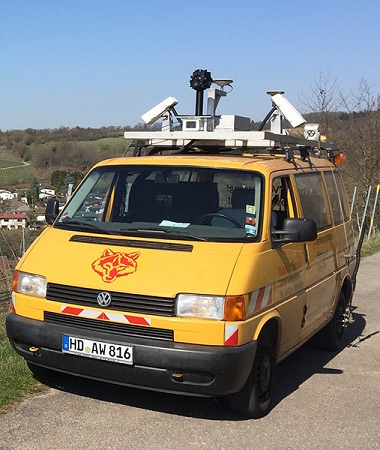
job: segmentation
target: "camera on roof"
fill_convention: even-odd
[[[211,73],[206,70],[199,69],[195,70],[190,78],[190,86],[195,90],[199,91],[208,89],[211,85],[213,80],[212,81]]]

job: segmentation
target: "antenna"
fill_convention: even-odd
[[[232,88],[231,84],[233,83],[233,80],[229,79],[225,79],[219,78],[221,79],[213,79],[213,81],[212,82],[218,86],[223,90],[224,90],[224,87],[228,86]]]

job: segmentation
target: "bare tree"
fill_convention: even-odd
[[[344,120],[340,121],[340,129],[336,131],[336,136],[341,146],[345,149],[348,156],[348,161],[351,166],[350,173],[365,190],[374,183],[380,183],[380,95],[374,93],[373,88],[366,80],[362,79],[359,84],[357,92],[351,93],[345,96],[340,92],[341,103],[346,113]]]
[[[338,80],[336,78],[332,79],[330,73],[326,74],[320,73],[318,78],[314,78],[314,85],[310,87],[310,92],[308,95],[302,94],[301,102],[306,108],[305,112],[313,116],[312,120],[319,123],[321,133],[328,136],[334,128],[336,120],[336,113],[339,107],[339,92],[340,92]]]
[[[321,73],[318,79],[314,80],[315,84],[310,89],[310,94],[301,101],[310,113],[311,120],[319,122],[321,133],[327,136],[328,140],[333,142],[343,149],[348,159],[348,164],[344,167],[343,172],[354,180],[361,192],[365,192],[371,184],[380,183],[380,95],[374,93],[374,88],[364,78],[360,81],[357,91],[352,91],[347,94],[343,94],[337,79],[331,79],[330,74],[325,75]]]

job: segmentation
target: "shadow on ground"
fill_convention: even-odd
[[[206,398],[183,396],[125,387],[77,377],[60,373],[53,373],[49,378],[45,378],[41,381],[49,386],[59,390],[103,401],[121,404],[131,407],[157,411],[165,413],[211,420],[246,420],[229,410],[228,401],[224,398]],[[275,383],[272,400],[272,409],[287,397],[300,388],[302,384],[315,374],[335,374],[339,376],[343,371],[325,366],[333,360],[337,353],[317,350],[310,344],[306,344],[281,363],[277,365]],[[353,313],[354,322],[349,326],[345,335],[345,347],[340,351],[348,351],[353,347],[358,347],[361,341],[371,337],[362,335],[366,323],[363,315]]]
[[[344,346],[340,352],[329,352],[316,349],[311,342],[304,345],[276,367],[276,377],[274,390],[272,398],[272,409],[287,397],[300,388],[303,383],[315,374],[334,374],[338,376],[343,373],[341,369],[327,368],[326,366],[333,360],[335,356],[341,352],[348,351],[352,347],[357,347],[366,337],[362,334],[365,328],[366,321],[364,315],[353,313],[353,322],[348,327],[344,337]]]

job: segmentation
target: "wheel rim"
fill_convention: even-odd
[[[337,338],[339,342],[342,338],[345,326],[345,319],[343,306],[339,305],[337,311],[335,323],[335,330],[336,338]]]

